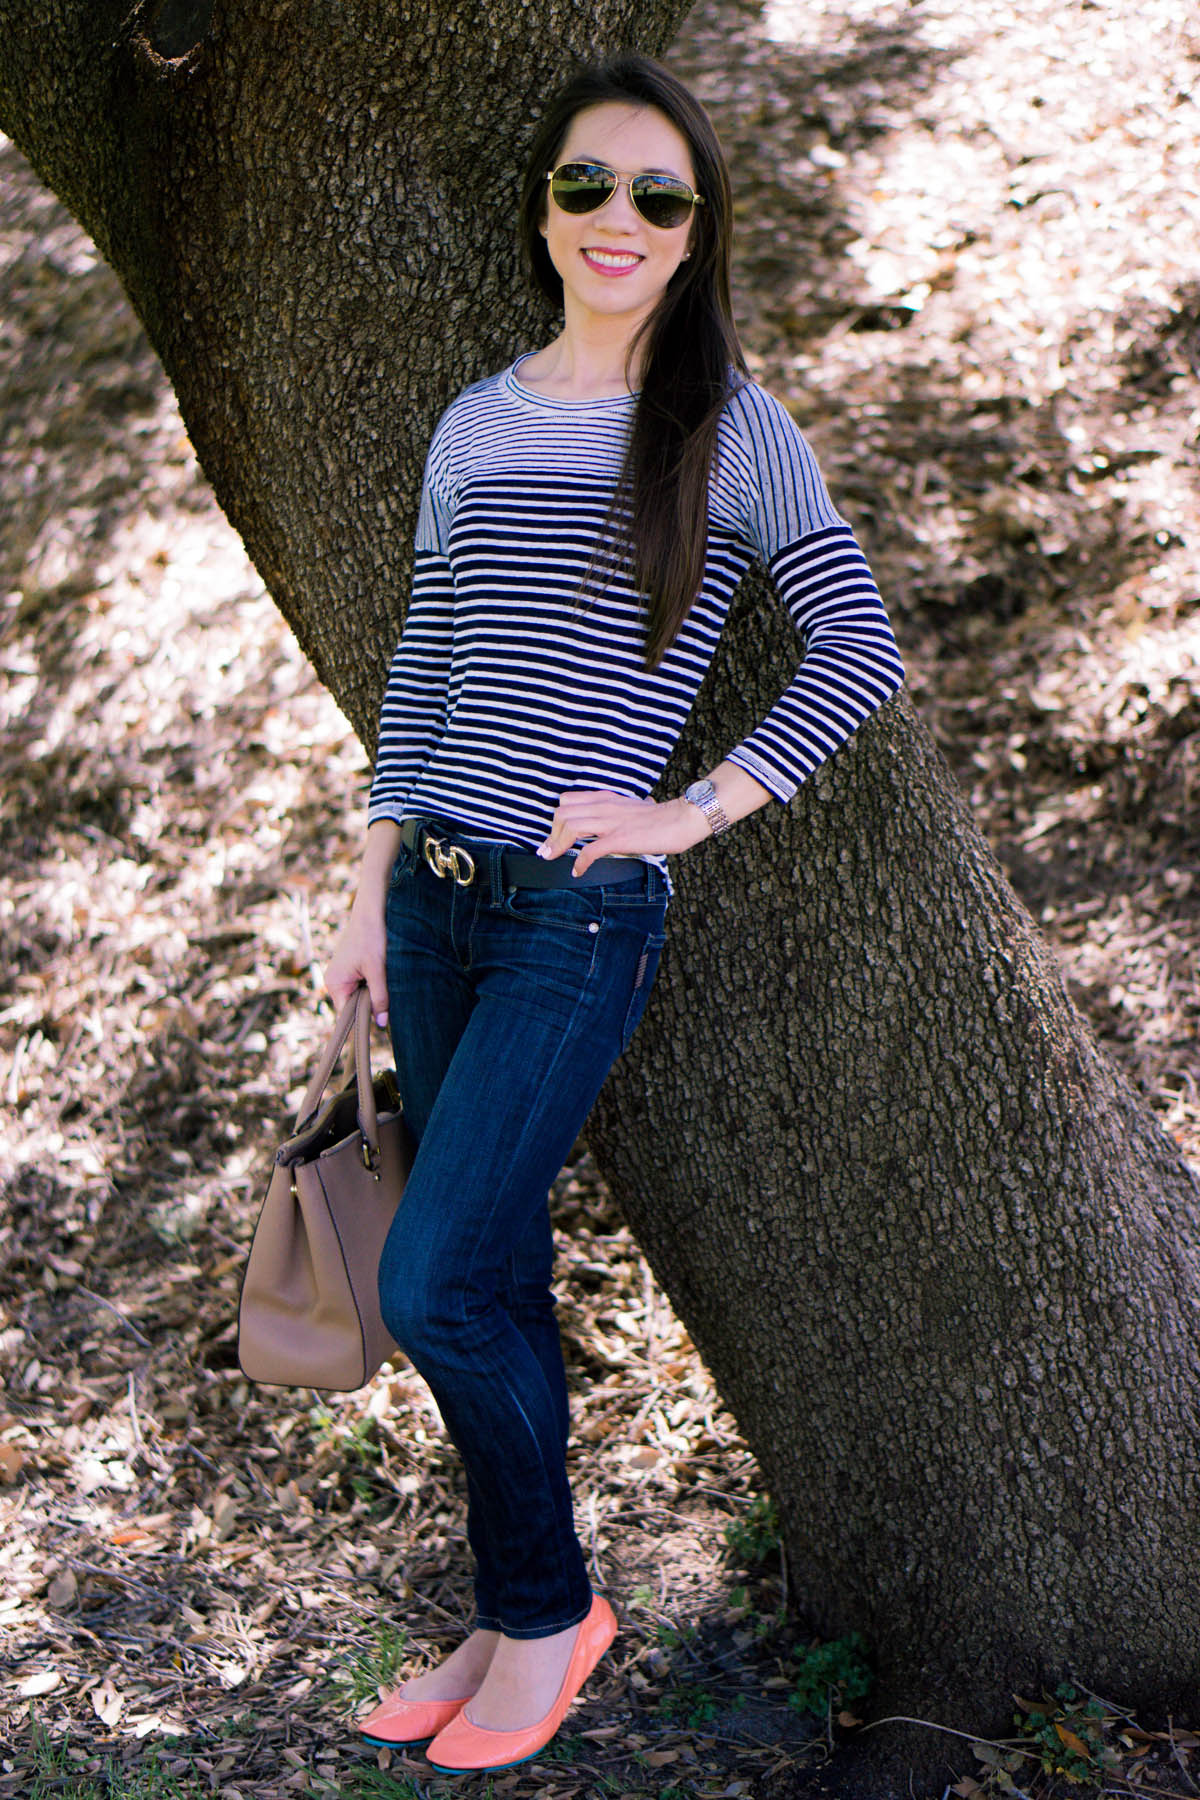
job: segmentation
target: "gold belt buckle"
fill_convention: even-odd
[[[427,832],[424,839],[423,854],[430,869],[440,878],[451,877],[459,886],[466,887],[472,883],[476,872],[474,859],[463,847],[437,839]]]

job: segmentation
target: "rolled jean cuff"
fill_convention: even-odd
[[[548,1637],[581,1623],[589,1614],[592,1602],[592,1595],[590,1589],[588,1600],[579,1611],[559,1621],[536,1626],[511,1628],[502,1624],[492,1628],[499,1629],[505,1637],[522,1641]]]

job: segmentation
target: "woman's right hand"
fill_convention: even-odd
[[[387,1024],[388,1006],[386,975],[386,937],[382,908],[369,910],[356,901],[349,918],[338,937],[325,971],[325,985],[338,1012],[361,983],[365,982],[368,988],[373,1016],[381,1028]]]
[[[348,919],[337,939],[325,972],[325,985],[338,1012],[363,981],[367,985],[374,1019],[379,1026],[386,1026],[388,1015],[385,909],[388,880],[401,843],[399,825],[383,819],[369,827],[357,893]]]

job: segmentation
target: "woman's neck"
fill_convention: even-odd
[[[615,397],[638,391],[642,357],[637,353],[630,359],[632,336],[625,321],[620,321],[621,331],[572,328],[570,323],[550,345],[521,361],[520,381],[538,391],[564,399],[579,400]]]

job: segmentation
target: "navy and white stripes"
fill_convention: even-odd
[[[904,672],[877,589],[851,531],[832,505],[811,452],[785,409],[752,383],[732,395],[723,415],[711,483],[706,579],[676,641],[654,672],[644,666],[644,610],[626,572],[608,576],[600,593],[582,587],[595,558],[628,438],[632,398],[567,403],[522,387],[514,367],[467,390],[444,415],[431,446],[422,494],[411,604],[384,698],[369,820],[431,814],[462,821],[478,833],[533,847],[545,836],[562,791],[597,787],[644,798],[661,775],[713,655],[733,592],[755,558],[766,564],[802,636],[806,652],[795,677],[763,721],[729,757],[783,800],[899,685]]]

